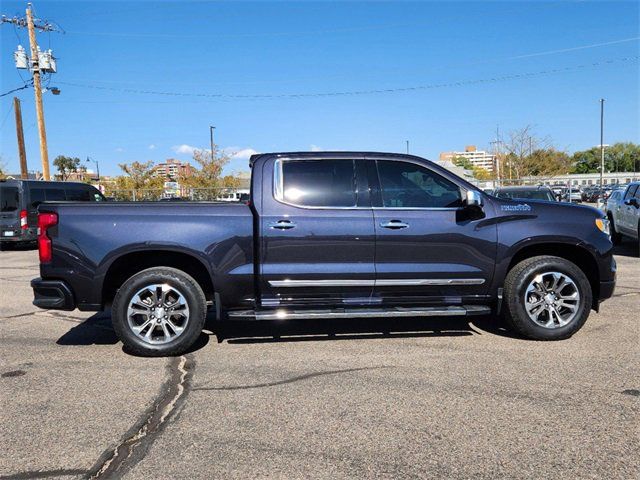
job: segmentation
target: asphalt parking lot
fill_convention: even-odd
[[[570,340],[552,343],[527,341],[514,337],[492,318],[465,321],[448,319],[309,322],[290,324],[211,324],[194,351],[180,358],[141,359],[124,353],[111,328],[108,314],[40,311],[31,305],[30,279],[38,275],[37,251],[23,250],[0,251],[0,478],[243,478],[638,478],[640,471],[640,374],[640,261],[632,243],[617,248],[619,273],[615,297],[603,304],[600,314],[593,313],[584,328]]]

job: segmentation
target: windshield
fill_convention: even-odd
[[[518,199],[534,199],[539,200],[554,201],[553,195],[549,191],[545,190],[519,190],[515,191],[498,191],[497,196],[501,198]]]

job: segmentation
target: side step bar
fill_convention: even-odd
[[[367,308],[312,310],[288,310],[284,309],[268,310],[249,310],[228,312],[229,319],[278,320],[309,319],[348,318],[407,317],[422,317],[483,315],[491,313],[491,307],[482,305],[469,305],[467,306],[432,307],[409,307]]]

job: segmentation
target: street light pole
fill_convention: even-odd
[[[409,140],[406,140],[406,153],[409,154]]]
[[[214,160],[214,131],[216,127],[214,126],[210,126],[210,139],[211,153],[211,157],[212,163]]]
[[[601,109],[600,116],[600,151],[601,157],[600,180],[600,185],[601,195],[604,196],[603,184],[604,164],[605,166],[604,159],[604,105],[605,99],[600,99],[600,105]]]

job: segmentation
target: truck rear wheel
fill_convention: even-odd
[[[583,271],[574,264],[562,258],[551,256],[537,256],[523,260],[509,271],[505,281],[504,292],[506,303],[506,320],[515,331],[530,339],[541,340],[559,340],[569,338],[584,325],[590,312],[592,301],[592,292],[590,284]]]
[[[112,322],[117,335],[130,352],[142,356],[165,356],[182,354],[192,346],[202,332],[206,316],[206,299],[201,287],[193,278],[180,270],[168,267],[154,267],[135,274],[124,283],[115,296],[112,308]]]

